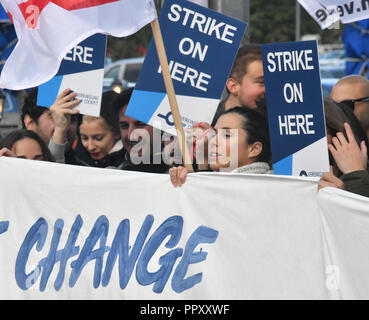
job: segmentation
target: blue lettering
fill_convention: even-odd
[[[153,290],[156,293],[161,293],[163,290],[166,284],[173,269],[173,267],[177,259],[182,256],[183,252],[183,248],[177,248],[170,251],[159,259],[159,264],[163,266],[162,267],[159,271],[162,269],[164,270],[163,274],[154,285]]]
[[[106,246],[106,242],[108,234],[109,222],[106,216],[100,216],[97,220],[91,232],[87,238],[79,256],[78,259],[72,262],[71,267],[72,269],[69,281],[69,286],[73,288],[83,269],[88,262],[92,260],[96,260],[95,265],[93,285],[95,289],[99,286],[101,278],[101,273],[103,261],[103,256],[110,248]],[[100,238],[100,248],[96,250],[92,250],[95,246]]]
[[[119,280],[121,290],[126,288],[135,268],[137,281],[140,285],[147,286],[153,284],[153,292],[162,293],[173,271],[171,286],[175,292],[180,293],[193,287],[202,281],[202,272],[185,278],[190,264],[202,262],[207,259],[207,252],[199,251],[194,251],[200,243],[214,243],[218,236],[218,231],[204,226],[197,228],[190,237],[184,249],[176,247],[182,237],[183,225],[183,218],[179,216],[173,216],[165,220],[152,234],[150,238],[146,240],[154,222],[154,216],[147,215],[132,246],[130,244],[130,219],[125,219],[120,222],[113,240],[111,248],[106,245],[109,229],[109,222],[106,216],[102,215],[96,221],[81,250],[76,244],[83,222],[79,214],[73,223],[64,248],[58,251],[64,227],[64,220],[58,219],[55,223],[49,251],[46,257],[40,260],[36,268],[26,275],[27,263],[33,246],[39,252],[43,249],[48,233],[48,224],[42,217],[30,228],[18,253],[15,266],[15,276],[17,284],[21,289],[26,290],[33,286],[40,277],[40,292],[45,291],[51,274],[56,264],[60,262],[59,270],[54,285],[55,290],[61,290],[65,277],[66,265],[71,258],[79,254],[78,258],[70,264],[71,270],[69,281],[69,288],[74,287],[84,268],[91,260],[95,260],[93,280],[93,287],[98,288],[101,284],[105,287],[109,284],[114,266],[118,259]],[[168,237],[165,247],[171,250],[162,255],[158,260],[159,269],[154,272],[149,271],[148,267],[155,254]],[[104,273],[103,268],[104,254],[108,251]],[[182,257],[174,271],[174,267],[179,257]],[[2,230],[7,230],[9,223],[7,223]]]
[[[119,255],[119,270],[120,288],[123,289],[127,286],[139,255],[140,254],[145,241],[154,221],[153,215],[148,215],[145,219],[130,254],[129,253],[129,244],[130,224],[128,219],[123,220],[119,225],[108,256],[102,280],[102,285],[107,286],[110,280],[113,267],[114,267],[118,253]]]
[[[180,293],[191,288],[202,280],[202,273],[196,274],[185,279],[184,278],[187,272],[189,264],[193,264],[198,263],[205,260],[207,256],[207,253],[202,251],[194,252],[194,250],[198,244],[203,243],[214,243],[216,240],[218,235],[218,231],[204,226],[199,226],[193,233],[190,237],[186,245],[183,256],[176,269],[173,275],[172,280],[172,287],[175,292]]]
[[[25,271],[30,252],[34,245],[36,244],[36,249],[39,253],[42,249],[46,240],[48,229],[48,225],[44,218],[39,218],[36,222],[31,228],[27,234],[22,244],[17,256],[15,268],[15,275],[16,281],[18,285],[22,290],[26,290],[30,288],[35,282],[40,275],[39,271],[39,267],[33,270],[30,274],[26,274]],[[29,280],[32,278],[32,281]]]
[[[0,224],[0,234],[2,234],[8,231],[9,226],[9,222],[7,221],[1,221]]]
[[[165,245],[166,248],[172,248],[178,244],[182,234],[183,222],[183,218],[179,216],[173,216],[164,221],[149,239],[144,248],[137,264],[136,271],[136,280],[142,285],[149,285],[155,282],[153,289],[154,292],[159,293],[163,290],[171,272],[174,264],[177,258],[182,255],[183,250],[178,248],[169,252],[160,258],[159,263],[163,266],[156,272],[149,272],[147,269],[148,264],[154,254],[167,236],[172,235]]]
[[[60,290],[64,281],[65,274],[65,270],[67,262],[71,257],[76,256],[79,252],[79,246],[75,246],[75,243],[79,234],[83,221],[80,215],[78,215],[72,227],[68,237],[66,245],[63,250],[56,251],[60,240],[60,236],[64,225],[64,220],[60,219],[55,223],[53,239],[52,238],[51,247],[48,256],[40,261],[39,265],[44,266],[40,286],[40,290],[43,291],[45,290],[49,277],[56,263],[60,262],[60,265],[58,274],[54,284],[54,287],[57,291]]]
[[[78,215],[73,225],[69,234],[65,248],[60,252],[57,253],[57,261],[60,261],[60,268],[54,286],[56,290],[60,290],[63,284],[65,275],[65,270],[68,259],[78,254],[79,250],[79,246],[75,246],[76,241],[80,231],[83,221],[80,215]],[[58,258],[60,253],[60,259]]]
[[[40,291],[42,292],[45,290],[47,282],[55,264],[56,260],[56,253],[60,239],[64,224],[64,221],[61,219],[59,219],[55,222],[54,227],[54,231],[48,256],[47,256],[43,262],[43,269],[40,284]],[[40,263],[41,265],[41,260]]]

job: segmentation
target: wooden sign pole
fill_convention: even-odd
[[[158,19],[151,22],[151,26],[161,67],[164,81],[173,117],[175,126],[177,132],[177,136],[181,149],[183,162],[185,167],[191,171],[193,171],[192,163],[190,157],[186,142],[180,114],[173,84],[171,77],[166,54],[163,40]]]

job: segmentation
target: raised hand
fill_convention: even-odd
[[[355,171],[365,170],[367,166],[367,149],[364,141],[361,142],[360,147],[356,141],[354,135],[349,125],[346,123],[344,124],[348,142],[344,135],[340,132],[337,133],[336,137],[333,137],[332,144],[329,144],[328,147],[338,167],[343,174],[346,174]]]
[[[181,166],[177,167],[174,167],[169,170],[170,177],[171,181],[175,188],[176,187],[180,187],[185,183],[187,175],[189,172],[190,171],[186,168]]]
[[[76,106],[81,102],[79,99],[75,99],[77,93],[70,90],[72,89],[66,89],[59,95],[54,103],[50,108],[50,109],[55,126],[55,129],[53,139],[55,143],[62,144],[65,142],[66,135],[69,128],[71,119],[71,115],[78,114],[80,110],[72,110],[72,108]]]

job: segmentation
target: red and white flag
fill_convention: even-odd
[[[0,77],[0,87],[9,89],[18,90],[37,86],[51,79],[57,72],[61,62],[65,56],[74,46],[95,33],[104,33],[119,37],[123,37],[133,34],[147,24],[154,20],[157,16],[154,0],[26,0],[0,0],[5,9],[13,21],[19,41],[4,67]]]

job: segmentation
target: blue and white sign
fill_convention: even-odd
[[[262,46],[264,76],[265,80],[269,125],[271,141],[274,174],[305,176],[319,176],[329,171],[329,162],[321,83],[316,40],[302,42],[268,44]]]
[[[39,86],[37,105],[47,107],[51,107],[59,94],[66,89],[69,88],[78,93],[77,98],[83,101],[76,107],[81,111],[79,113],[99,117],[100,111],[104,73],[104,68],[107,36],[102,34],[95,34],[74,47],[65,57],[56,76],[49,81]]]
[[[166,0],[159,19],[171,75],[184,128],[185,127],[203,121],[211,122],[214,116],[228,76],[246,28],[247,24],[187,1],[181,0]],[[176,133],[159,61],[154,41],[151,41],[141,72],[127,110],[126,115],[146,123],[175,135]]]

